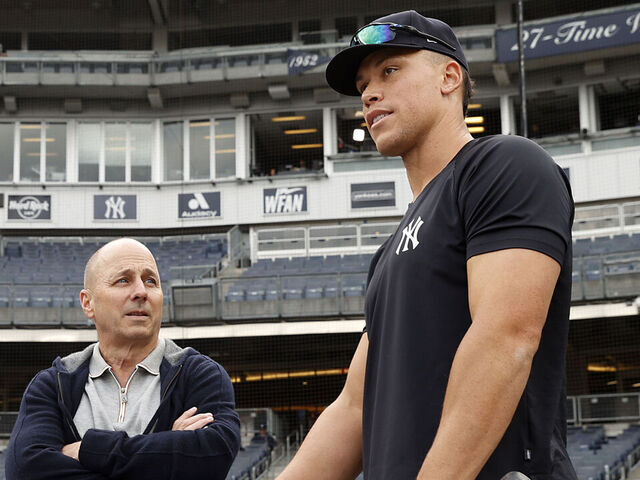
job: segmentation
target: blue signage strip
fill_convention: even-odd
[[[395,186],[395,182],[380,182],[376,183],[366,183],[350,184],[351,209],[378,207],[390,207],[396,205]]]
[[[94,195],[94,220],[137,220],[137,199],[136,195]]]
[[[325,55],[321,55],[317,53],[299,50],[288,50],[287,54],[288,74],[291,75],[297,74],[324,64],[330,60],[330,57]]]
[[[220,217],[221,203],[221,197],[220,192],[200,192],[198,193],[192,193],[178,194],[178,218],[183,219],[200,219],[205,218]]]
[[[291,187],[267,188],[263,190],[263,212],[267,214],[299,213],[307,211],[307,186],[301,186],[299,187]]]
[[[525,59],[530,59],[595,50],[640,43],[640,8],[636,8],[604,14],[589,16],[584,16],[547,23],[525,24],[523,30],[523,40],[525,55]],[[498,62],[518,61],[517,30],[515,27],[496,31],[496,46]]]
[[[25,221],[44,220],[51,220],[51,195],[8,195],[8,220],[21,220]]]

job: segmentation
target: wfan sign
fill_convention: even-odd
[[[302,187],[274,188],[263,189],[263,194],[264,214],[270,214],[295,213],[307,211],[307,186]]]

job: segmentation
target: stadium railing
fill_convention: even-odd
[[[0,85],[59,85],[146,86],[233,80],[244,78],[260,78],[287,75],[290,50],[302,50],[306,54],[316,54],[323,57],[331,57],[348,45],[347,41],[314,44],[305,44],[301,42],[236,47],[218,46],[176,51],[163,55],[152,51],[100,51],[38,52],[8,51],[6,57],[0,57]],[[471,62],[495,62],[494,37],[496,27],[484,26],[464,29],[458,32],[461,41],[466,48],[467,59]],[[324,64],[309,70],[316,73],[324,71]]]

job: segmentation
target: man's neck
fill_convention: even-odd
[[[403,160],[413,195],[414,201],[428,184],[438,175],[463,147],[467,143],[473,139],[464,122],[460,123],[459,119],[451,119],[445,118],[431,129],[425,136],[424,141],[409,152],[403,155]]]
[[[114,374],[122,386],[124,386],[137,365],[147,357],[157,346],[158,340],[157,338],[150,342],[145,344],[120,344],[116,345],[101,341],[99,345],[101,355],[107,364],[111,367]]]

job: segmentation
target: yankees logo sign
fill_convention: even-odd
[[[94,220],[136,220],[137,216],[137,200],[136,195],[94,195]]]
[[[402,238],[401,239],[397,246],[396,255],[397,255],[408,250],[410,244],[413,251],[419,244],[418,235],[420,229],[424,223],[420,216],[418,217],[412,220],[403,230]]]

